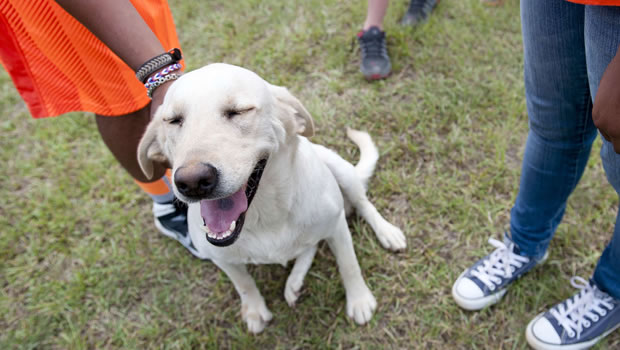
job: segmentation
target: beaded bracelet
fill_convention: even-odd
[[[152,84],[159,79],[165,76],[174,71],[181,69],[181,64],[177,63],[176,63],[167,67],[148,78],[144,86],[148,89],[150,86]]]
[[[175,48],[170,51],[152,58],[145,62],[136,72],[136,76],[140,81],[144,83],[147,77],[162,68],[173,63],[178,63],[182,59],[182,55],[180,49]]]
[[[181,74],[172,73],[164,76],[158,79],[148,86],[147,95],[150,99],[152,96],[154,90],[165,82],[177,79],[181,77]]]

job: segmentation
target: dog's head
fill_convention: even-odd
[[[172,84],[143,137],[138,147],[138,158],[141,168],[148,177],[153,176],[153,162],[168,162],[172,167],[174,191],[178,199],[186,203],[199,202],[208,242],[218,246],[227,246],[235,241],[242,228],[246,212],[258,187],[263,170],[270,156],[298,135],[311,136],[314,130],[312,118],[300,102],[284,88],[269,84],[251,71],[235,66],[224,64],[212,64],[203,68],[187,73]]]

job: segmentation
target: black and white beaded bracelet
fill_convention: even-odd
[[[170,51],[152,58],[145,62],[136,72],[136,78],[145,84],[147,77],[164,67],[172,64],[177,63],[182,59],[182,55],[180,49],[175,48]]]
[[[152,95],[155,89],[164,83],[173,80],[177,79],[181,77],[181,74],[172,73],[164,76],[156,80],[148,86],[147,93],[148,98],[152,98]]]

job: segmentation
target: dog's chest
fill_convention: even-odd
[[[316,224],[311,227],[284,220],[279,224],[271,225],[264,229],[252,224],[252,220],[245,225],[236,242],[229,246],[223,247],[217,247],[209,243],[196,222],[200,211],[191,205],[189,209],[190,234],[194,243],[200,251],[204,251],[212,260],[236,264],[280,264],[285,265],[290,261],[295,259],[304,252],[317,244],[321,240],[325,238],[323,232],[331,232],[322,224]]]
[[[290,261],[296,258],[305,251],[314,246],[318,243],[318,239],[314,236],[308,236],[293,232],[290,229],[279,232],[243,232],[244,236],[240,237],[240,244],[234,248],[238,249],[238,256],[242,258],[246,264],[280,264],[285,265]]]

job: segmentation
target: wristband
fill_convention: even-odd
[[[173,73],[164,76],[158,79],[148,86],[147,95],[150,98],[152,98],[152,95],[155,89],[160,86],[164,83],[173,80],[180,78],[182,76],[179,74]]]
[[[144,83],[147,77],[162,68],[173,63],[178,63],[182,59],[182,55],[180,49],[175,48],[170,51],[152,58],[147,61],[143,64],[140,67],[136,72],[137,79]]]
[[[174,71],[180,70],[182,68],[181,64],[177,63],[176,63],[165,67],[165,68],[149,77],[144,85],[148,89],[151,84],[152,84],[159,79],[162,78],[167,75]]]

